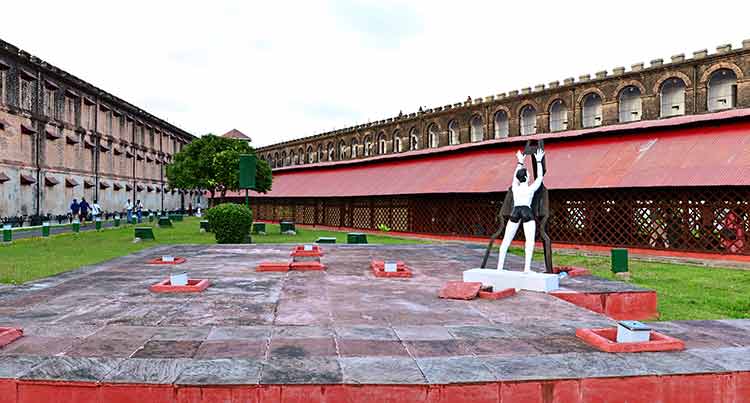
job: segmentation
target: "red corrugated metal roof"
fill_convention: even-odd
[[[548,174],[544,182],[551,189],[645,187],[678,186],[703,186],[750,185],[750,121],[708,122],[702,125],[670,128],[644,128],[637,132],[625,135],[573,136],[558,137],[556,141],[544,143],[548,154]],[[481,147],[467,147],[459,152],[405,155],[395,158],[385,158],[360,164],[332,164],[312,166],[302,169],[274,171],[273,190],[265,197],[327,197],[446,193],[480,193],[505,191],[510,184],[515,164],[514,152],[521,146],[518,142],[497,142]]]

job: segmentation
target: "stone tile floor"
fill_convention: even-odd
[[[0,326],[23,326],[25,337],[0,350],[0,378],[166,384],[434,384],[494,381],[742,371],[750,370],[750,320],[655,322],[654,328],[685,340],[688,350],[679,353],[603,354],[576,339],[575,328],[613,326],[613,320],[545,294],[524,292],[503,300],[454,301],[436,298],[445,281],[461,279],[461,271],[477,266],[484,250],[472,245],[445,244],[441,245],[325,245],[327,272],[256,273],[253,268],[262,261],[287,261],[292,245],[215,246],[162,246],[22,286],[0,288]],[[187,271],[191,278],[209,278],[213,285],[201,294],[152,294],[147,287],[166,277],[172,270]],[[411,280],[374,278],[368,264],[373,259],[401,259],[414,268]],[[635,289],[627,284],[584,277],[564,280],[562,286],[584,291],[618,291]],[[146,260],[166,253],[189,259],[180,266],[146,265]],[[519,267],[522,260],[511,255],[512,266]]]

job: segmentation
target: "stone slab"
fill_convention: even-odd
[[[439,298],[449,299],[471,300],[477,297],[482,287],[482,283],[474,281],[448,281],[439,292]]]
[[[261,361],[255,360],[243,360],[216,359],[212,360],[191,360],[186,366],[175,382],[178,385],[251,385],[258,384],[260,380],[261,370]]]
[[[559,277],[553,274],[549,274],[532,272],[519,272],[506,270],[486,269],[472,269],[463,272],[463,280],[466,282],[479,282],[487,286],[491,286],[495,289],[500,290],[510,288],[541,292],[549,292],[559,288]]]
[[[364,384],[423,384],[427,381],[422,374],[415,360],[411,358],[391,357],[343,357],[339,359],[342,369],[345,383]]]

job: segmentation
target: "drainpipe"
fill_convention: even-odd
[[[40,134],[44,133],[45,126],[44,122],[40,119],[41,113],[41,108],[40,103],[43,102],[43,92],[41,72],[37,70],[36,87],[36,92],[37,96],[32,109],[32,120],[35,120],[37,131],[35,134],[35,147],[36,183],[36,202],[35,215],[39,216],[41,211],[41,204],[42,200],[41,195],[42,190],[41,159],[41,150],[42,144],[40,140],[44,137]]]
[[[99,183],[100,177],[99,179],[100,161],[99,163],[100,155],[100,143],[101,139],[98,130],[99,97],[97,97],[95,105],[94,116],[94,129],[95,139],[94,146],[95,144],[94,157],[94,167],[95,181],[94,200],[98,200]]]
[[[158,165],[160,165],[160,183],[161,191],[160,193],[161,199],[160,206],[161,204],[160,210],[164,212],[164,172],[163,149],[163,133],[160,133],[159,141],[159,145],[160,157],[162,159],[162,163]]]

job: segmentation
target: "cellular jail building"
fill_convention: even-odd
[[[706,50],[672,56],[670,62],[659,59],[607,71],[523,89],[434,108],[260,148],[257,153],[274,168],[273,191],[253,198],[259,220],[291,219],[298,223],[373,230],[384,224],[394,231],[466,237],[488,237],[499,227],[496,218],[511,182],[515,161],[513,154],[529,140],[545,139],[548,173],[544,180],[550,191],[550,218],[547,230],[555,244],[610,246],[721,254],[730,256],[750,255],[747,235],[750,230],[750,51],[750,40],[745,40],[739,50],[723,44],[710,53]]]
[[[105,212],[121,211],[127,198],[143,201],[145,208],[150,210],[187,208],[191,202],[195,207],[201,196],[195,192],[184,192],[166,187],[165,166],[182,147],[194,138],[191,134],[6,42],[0,40],[0,218],[7,217],[66,214],[73,198],[97,199]]]

